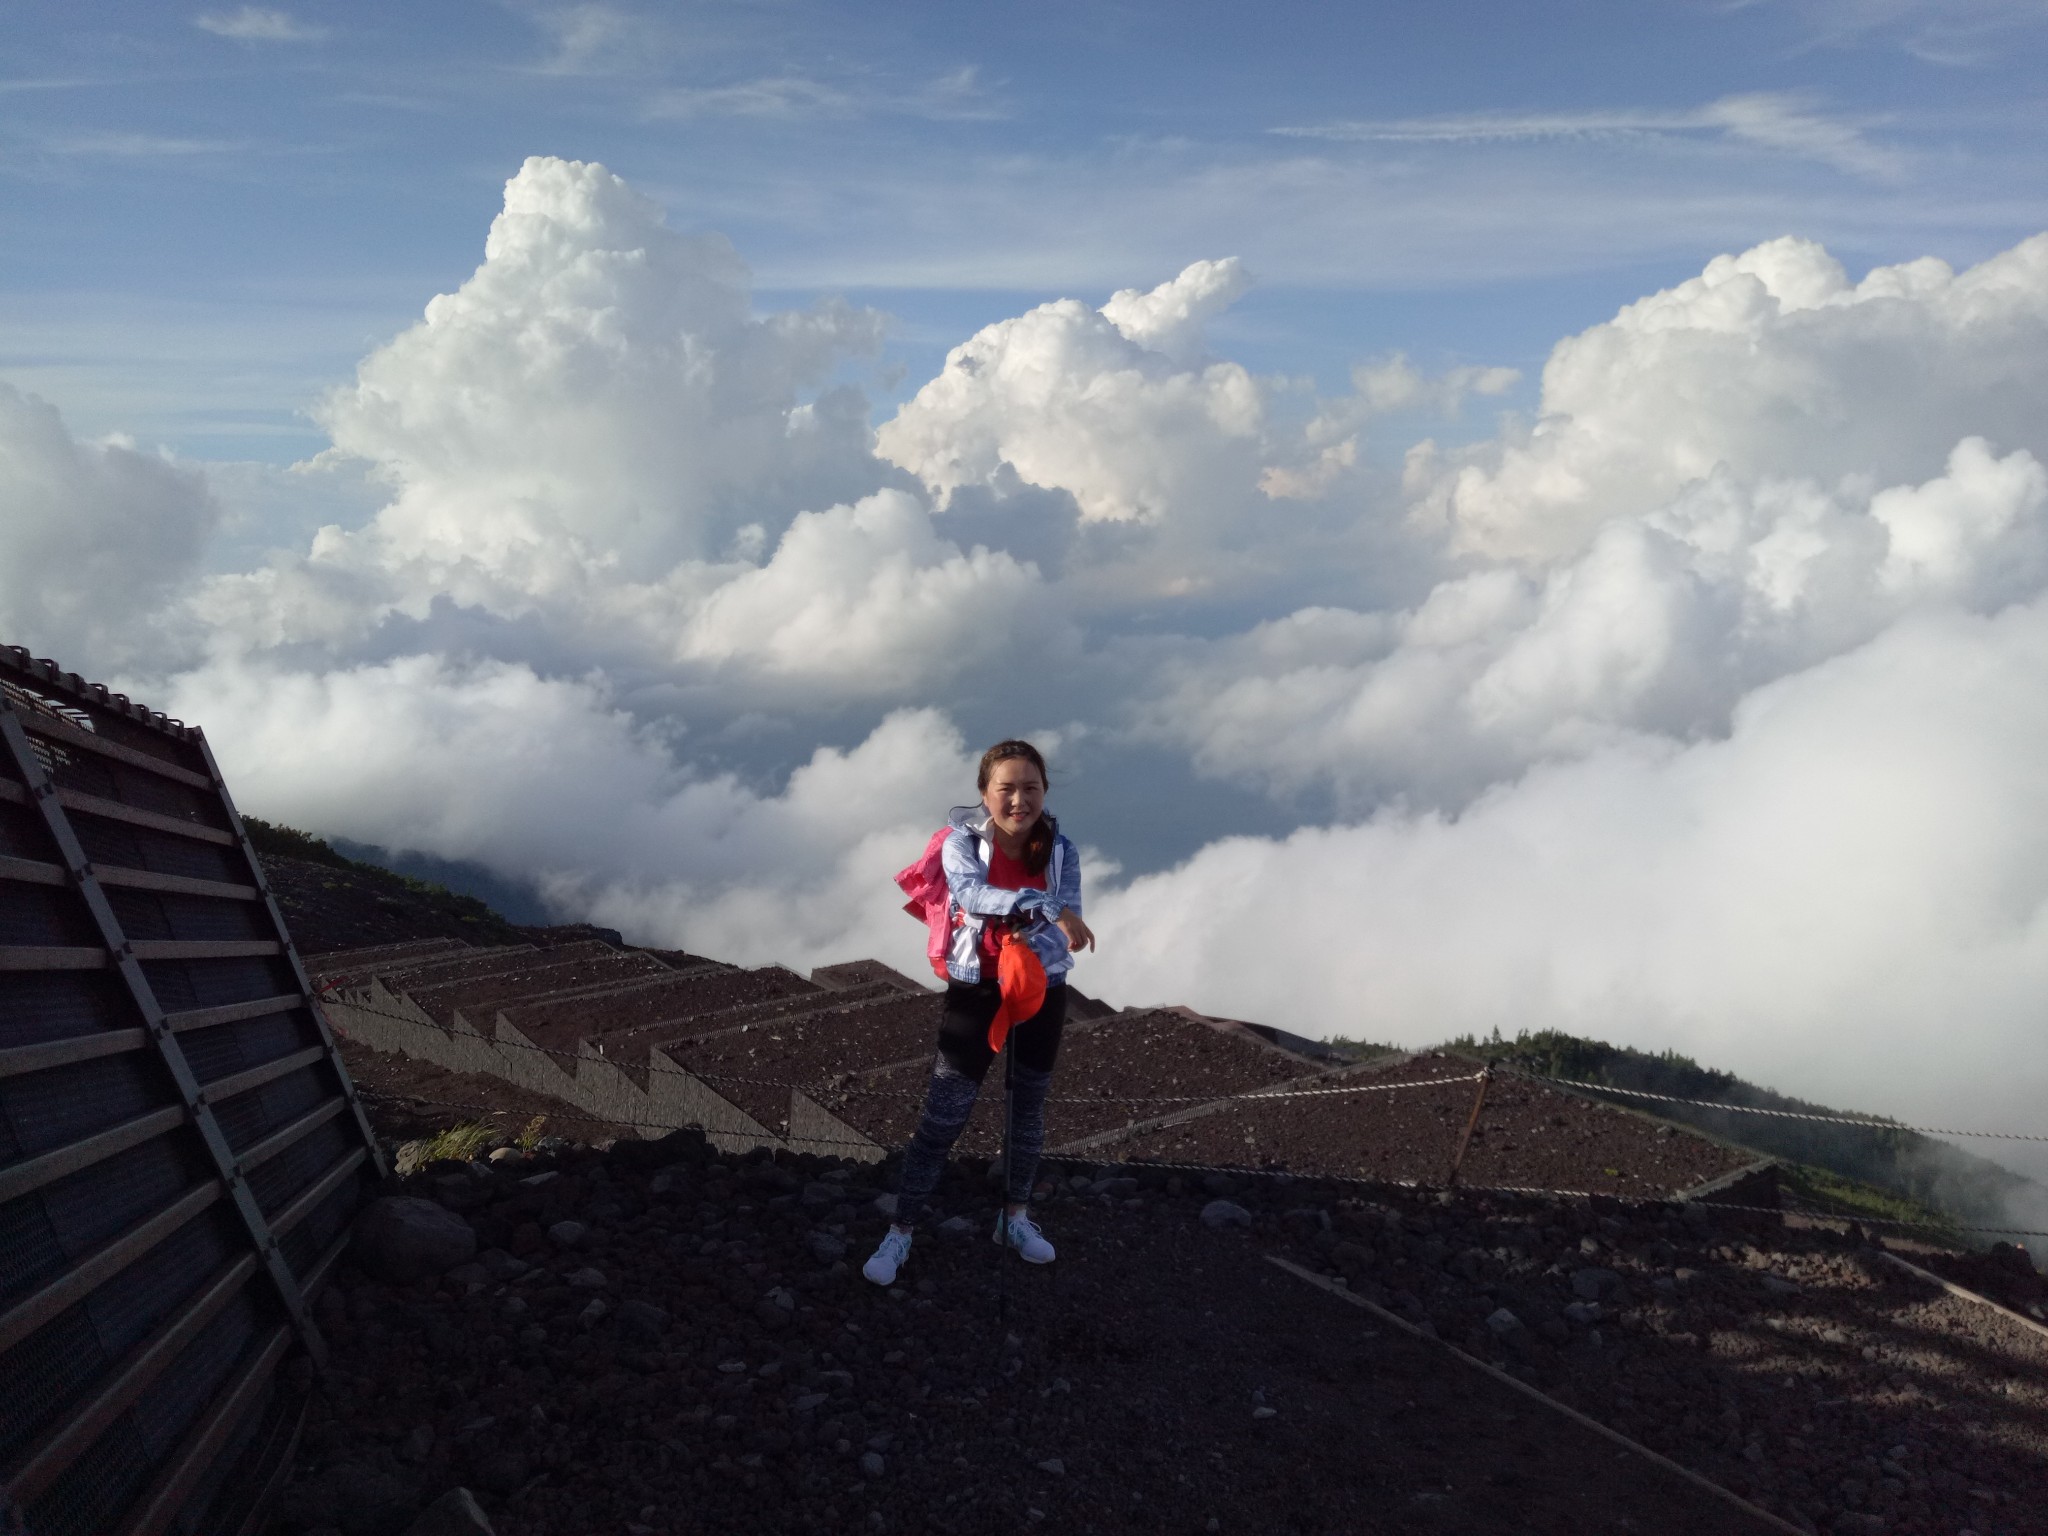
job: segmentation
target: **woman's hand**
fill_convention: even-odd
[[[1095,936],[1079,914],[1071,909],[1066,909],[1055,919],[1055,923],[1067,940],[1070,950],[1077,952],[1095,947]]]

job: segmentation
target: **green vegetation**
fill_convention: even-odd
[[[1988,1160],[1892,1123],[1863,1127],[1731,1112],[1713,1105],[1740,1105],[1799,1114],[1842,1115],[1880,1121],[1886,1117],[1836,1109],[1782,1095],[1672,1051],[1652,1053],[1555,1031],[1521,1032],[1509,1039],[1496,1030],[1488,1039],[1460,1036],[1439,1048],[1548,1076],[1709,1102],[1698,1105],[1662,1103],[1616,1095],[1612,1101],[1691,1126],[1714,1137],[1782,1161],[1788,1188],[1814,1205],[1868,1218],[1925,1222],[1952,1232],[1959,1225],[1998,1226],[2009,1220],[2008,1199],[2040,1186]]]
[[[1960,1242],[1963,1238],[1952,1217],[1921,1202],[1887,1192],[1869,1184],[1846,1178],[1824,1168],[1789,1163],[1781,1164],[1781,1185],[1797,1204],[1815,1209],[1866,1220],[1906,1222],[1924,1228],[1927,1235]]]
[[[251,842],[259,854],[269,857],[287,858],[343,869],[366,869],[338,853],[325,840],[291,827],[266,821],[252,816],[244,816],[242,820]]]
[[[422,1165],[444,1159],[460,1161],[469,1161],[485,1154],[499,1133],[488,1122],[474,1121],[455,1125],[442,1130],[427,1140],[419,1159]]]
[[[1339,1035],[1326,1038],[1322,1043],[1336,1051],[1358,1061],[1363,1061],[1386,1055],[1399,1053],[1401,1047],[1356,1037]]]

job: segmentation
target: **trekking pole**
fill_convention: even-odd
[[[1005,1102],[999,1213],[999,1230],[1002,1255],[999,1261],[998,1313],[999,1326],[1006,1330],[1009,1318],[1008,1254],[1011,1244],[1008,1192],[1013,1178],[1014,1112],[1014,1057],[1005,1056]]]

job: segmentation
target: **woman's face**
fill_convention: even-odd
[[[1037,767],[1025,758],[1012,758],[999,761],[992,769],[981,800],[998,830],[1013,838],[1022,838],[1040,818],[1047,789]]]

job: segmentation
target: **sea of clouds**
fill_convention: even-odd
[[[536,885],[561,914],[745,962],[813,963],[876,954],[915,972],[923,943],[887,879],[971,786],[984,740],[1027,729],[1053,748],[1056,808],[1088,851],[1099,952],[1079,977],[1091,992],[1405,1043],[1546,1026],[1691,1054],[1787,1091],[1938,1124],[2038,1130],[2048,936],[2048,234],[1959,273],[1931,258],[1853,276],[1817,244],[1786,237],[1731,256],[1554,346],[1533,417],[1498,412],[1506,369],[1423,375],[1399,359],[1363,363],[1336,399],[1214,355],[1206,328],[1250,283],[1235,260],[1200,260],[1156,287],[1049,303],[979,331],[879,426],[864,388],[887,318],[843,303],[764,314],[729,243],[672,232],[659,208],[599,166],[534,158],[509,183],[480,268],[316,407],[333,447],[293,475],[367,480],[375,513],[222,570],[217,552],[248,549],[207,466],[71,434],[52,405],[0,385],[0,633],[205,726],[246,809],[318,831],[485,865]],[[1380,451],[1389,423],[1496,412],[1493,435]]]

